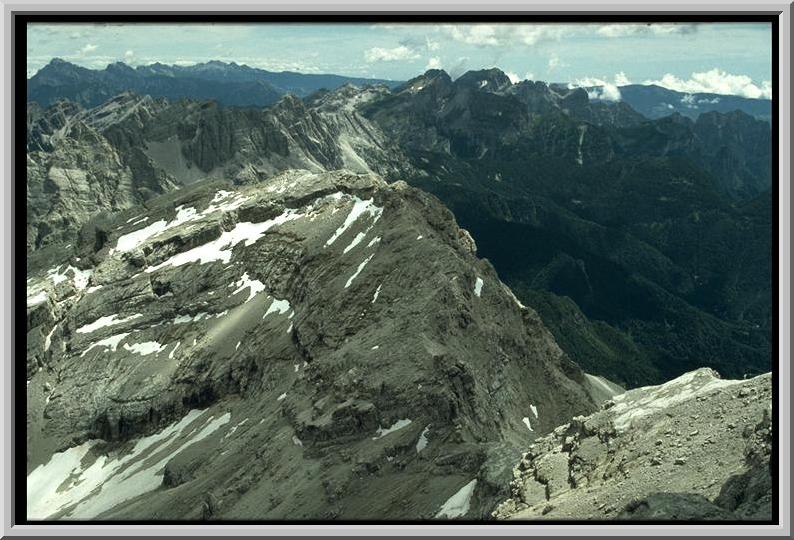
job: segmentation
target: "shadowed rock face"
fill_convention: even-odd
[[[769,466],[772,440],[771,423],[771,378],[769,374],[746,380],[721,380],[711,369],[701,369],[684,375],[660,386],[634,389],[605,401],[601,411],[587,417],[580,417],[554,430],[552,434],[535,441],[514,471],[512,498],[501,504],[493,516],[501,519],[668,520],[771,520],[771,479]]]
[[[585,375],[561,351],[532,309],[521,307],[487,262],[475,258],[472,241],[436,199],[400,182],[389,185],[374,175],[293,171],[247,187],[203,182],[155,199],[109,219],[89,222],[76,245],[40,250],[31,258],[28,285],[28,430],[29,514],[35,518],[288,519],[315,518],[411,519],[434,516],[461,488],[478,481],[444,508],[449,516],[485,517],[502,497],[520,448],[572,417],[595,410]]]

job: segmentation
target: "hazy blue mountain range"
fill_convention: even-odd
[[[676,112],[682,115],[695,119],[701,114],[707,112],[719,112],[726,113],[738,110],[755,117],[769,121],[771,117],[771,100],[746,98],[739,96],[708,93],[684,93],[654,85],[636,85],[619,86],[622,100],[627,103],[638,112],[649,118],[659,118]]]
[[[305,74],[289,72],[272,72],[237,64],[212,61],[191,66],[171,66],[158,63],[134,68],[120,62],[111,64],[102,70],[92,70],[55,58],[28,80],[27,94],[28,100],[47,106],[60,99],[67,99],[89,107],[96,106],[125,91],[172,99],[212,99],[229,106],[264,106],[273,104],[282,96],[289,93],[302,97],[323,88],[333,89],[346,84],[380,84],[395,85],[391,81],[350,77],[327,74]]]
[[[85,106],[95,106],[126,90],[154,97],[204,99],[213,99],[230,106],[263,106],[275,103],[279,97],[289,92],[302,98],[320,89],[333,90],[345,84],[363,85],[370,84],[384,84],[392,88],[402,83],[397,81],[351,77],[329,74],[307,74],[291,72],[274,72],[233,63],[211,61],[190,66],[167,65],[159,63],[133,68],[121,62],[108,65],[104,70],[91,70],[56,58],[28,80],[28,100],[46,106],[59,99],[65,98]],[[728,112],[739,110],[757,118],[769,120],[771,115],[771,100],[753,99],[736,96],[701,93],[688,94],[653,85],[629,85],[620,87],[622,101],[643,116],[653,119],[676,113],[695,119],[704,112]],[[568,85],[551,85],[563,88]]]

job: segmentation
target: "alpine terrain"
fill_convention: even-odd
[[[55,59],[28,81],[27,129],[26,508],[29,521],[45,520],[615,520],[769,520],[772,514],[771,275],[772,180],[770,124],[763,114],[714,107],[662,116],[625,101],[592,99],[587,90],[529,80],[514,83],[499,69],[471,71],[455,79],[434,69],[404,83],[271,72],[216,61],[189,67],[155,65],[89,70]]]

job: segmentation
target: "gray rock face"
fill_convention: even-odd
[[[500,519],[665,520],[771,520],[771,479],[769,465],[771,446],[771,379],[769,374],[746,380],[721,380],[712,370],[704,368],[684,375],[660,386],[640,388],[618,395],[605,402],[600,411],[587,417],[576,418],[533,443],[514,471],[512,497],[500,505],[493,515]]]
[[[98,213],[123,210],[176,187],[174,180],[159,170],[138,150],[134,149],[126,154],[120,153],[90,120],[90,115],[73,104],[59,103],[44,111],[34,104],[28,107],[27,204],[27,249],[31,251],[52,244],[71,240],[83,224]],[[145,99],[128,108],[145,108],[151,100]],[[119,103],[109,102],[104,108],[113,110],[120,107]]]
[[[531,440],[573,417],[596,410],[584,374],[564,355],[533,311],[520,305],[487,262],[475,258],[471,240],[436,199],[403,183],[388,184],[373,174],[290,172],[239,189],[220,182],[199,182],[110,217],[90,221],[72,247],[52,246],[31,256],[28,283],[28,514],[30,518],[185,519],[297,519],[320,518],[414,519],[424,517],[487,517],[497,501],[505,498],[511,467]]]
[[[276,173],[291,169],[306,169],[318,172],[343,169],[361,173],[373,172],[394,179],[412,170],[409,161],[383,131],[355,111],[356,104],[388,92],[386,88],[375,87],[362,89],[347,86],[314,98],[309,105],[289,94],[269,109],[221,108],[215,102],[170,101],[124,93],[96,107],[84,110],[68,102],[60,102],[45,110],[32,102],[28,108],[28,250],[35,250],[52,243],[70,240],[84,223],[99,213],[123,210],[182,185],[210,178],[234,179],[238,183],[258,182]]]

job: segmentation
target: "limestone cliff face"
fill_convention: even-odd
[[[27,164],[27,249],[31,251],[55,243],[71,240],[83,224],[99,213],[123,210],[176,187],[174,180],[153,165],[138,148],[122,153],[102,133],[101,127],[84,111],[72,104],[61,102],[44,111],[34,105],[28,107]],[[119,104],[111,102],[104,107],[111,110],[119,108]],[[151,102],[150,98],[135,104],[140,108]]]
[[[769,374],[746,380],[722,380],[712,370],[704,368],[684,375],[660,386],[634,389],[604,402],[602,410],[590,416],[575,418],[534,443],[515,469],[511,498],[499,506],[494,516],[501,519],[536,520],[555,519],[600,520],[770,520],[772,515],[770,457],[772,451],[771,400],[771,378]]]
[[[521,306],[488,262],[476,259],[470,238],[436,199],[402,183],[387,184],[375,175],[292,171],[248,187],[203,181],[106,219],[89,222],[75,245],[41,250],[31,259],[28,286],[28,426],[29,516],[36,518],[232,518],[271,519],[324,518],[413,519],[421,517],[486,517],[504,492],[520,448],[574,416],[595,410],[585,375],[560,350],[533,310]]]

